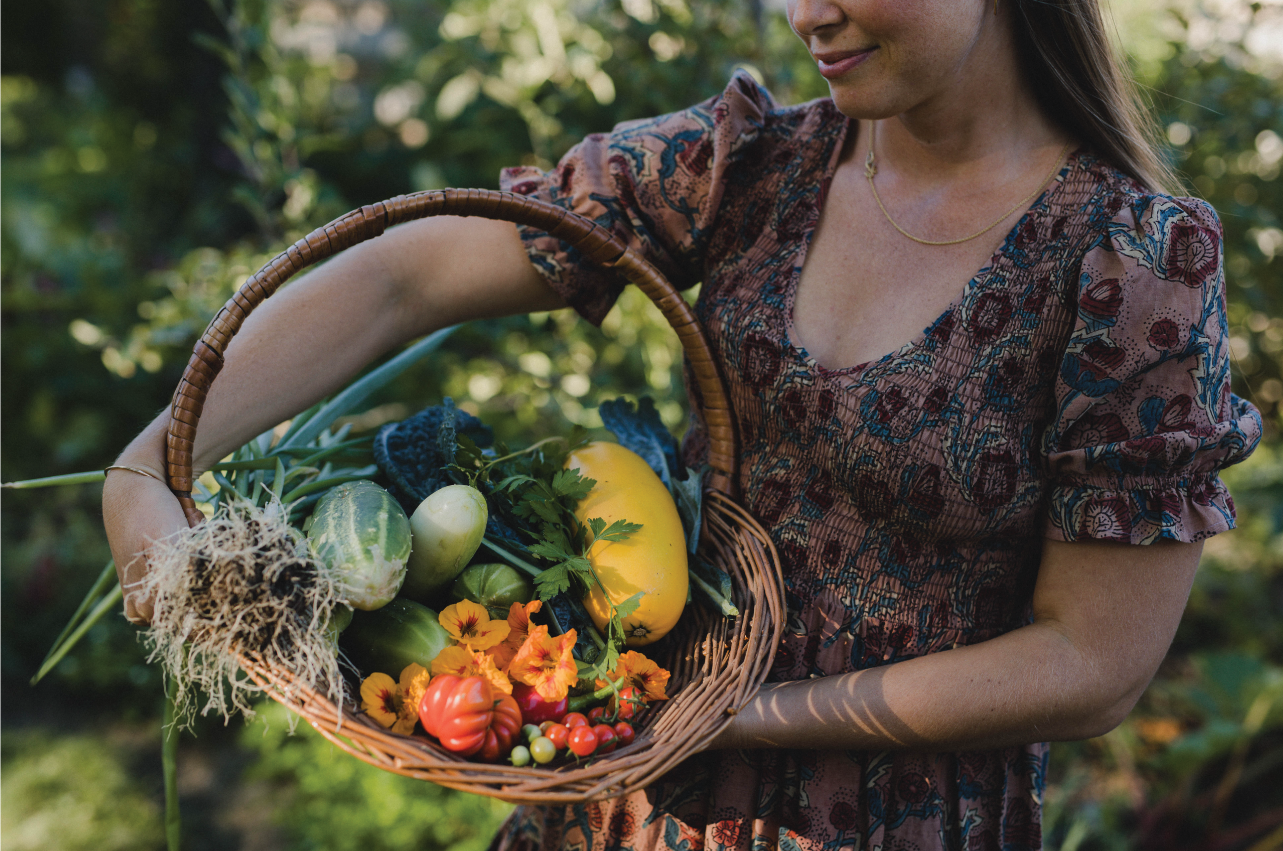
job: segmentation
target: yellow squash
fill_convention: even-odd
[[[565,468],[577,468],[582,476],[596,480],[596,485],[575,511],[581,523],[592,517],[600,517],[608,524],[620,519],[642,524],[642,528],[622,542],[597,541],[589,550],[589,559],[614,605],[622,602],[641,591],[643,595],[636,611],[622,620],[629,647],[639,647],[659,640],[675,626],[685,605],[688,592],[687,552],[682,524],[674,502],[666,487],[641,457],[616,443],[593,442],[569,454]],[[604,595],[595,586],[583,602],[598,629],[604,629],[610,614]]]

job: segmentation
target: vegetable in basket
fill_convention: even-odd
[[[345,601],[356,609],[371,611],[386,605],[394,598],[405,580],[412,544],[410,523],[402,509],[385,490],[370,480],[360,480],[336,486],[322,497],[308,523],[308,538],[318,557],[341,578]]]
[[[488,512],[485,498],[476,488],[465,485],[449,485],[435,491],[423,500],[410,518],[410,526],[413,531],[414,543],[404,588],[405,596],[425,602],[429,595],[452,582],[468,563],[480,545],[486,527]]]
[[[437,613],[427,607],[403,598],[398,598],[377,611],[355,613],[351,624],[341,635],[341,645],[351,661],[363,671],[400,671],[412,663],[428,667],[441,651],[451,644],[451,637],[441,625]]]
[[[419,718],[425,730],[436,737],[447,750],[465,756],[477,755],[482,761],[493,762],[511,751],[522,725],[520,709],[510,696],[500,693],[496,695],[488,681],[479,675],[462,678],[442,674],[432,680],[419,703]]]
[[[634,648],[658,641],[676,625],[688,597],[687,548],[682,522],[668,489],[640,456],[617,444],[597,441],[571,451],[565,462],[567,469],[577,469],[582,476],[597,481],[591,492],[579,504],[574,514],[584,524],[597,517],[609,524],[623,518],[643,519],[642,527],[619,542],[598,536],[588,552],[588,560],[600,583],[590,587],[583,603],[599,629],[605,629],[611,615],[611,608],[640,593],[638,606],[622,620],[627,645]]]
[[[460,574],[451,588],[451,600],[456,603],[465,599],[474,601],[485,607],[493,617],[506,617],[512,603],[528,603],[534,596],[534,587],[522,573],[509,565],[498,563],[485,563],[469,566]]]

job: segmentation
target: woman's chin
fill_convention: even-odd
[[[874,120],[887,118],[899,114],[908,108],[903,99],[870,85],[861,85],[833,79],[829,84],[831,98],[839,112],[852,119]]]

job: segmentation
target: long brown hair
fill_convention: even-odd
[[[1023,71],[1045,113],[1102,158],[1152,191],[1179,193],[1181,182],[1161,153],[1158,123],[1140,97],[1139,90],[1121,62],[1108,36],[1097,0],[1012,0],[1014,33]]]

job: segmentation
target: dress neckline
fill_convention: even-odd
[[[934,320],[901,346],[879,357],[847,367],[827,367],[821,364],[798,342],[794,321],[794,306],[798,284],[841,154],[854,122],[847,117],[843,129],[837,137],[805,228],[794,249],[792,269],[784,294],[784,341],[788,350],[818,376],[836,378],[855,378],[870,368],[899,358],[916,349],[941,322],[956,311],[989,276],[1005,257],[1005,250],[1015,235],[1046,208],[1066,183],[1068,175],[1077,165],[1082,149],[1074,149],[1048,185],[1031,203],[999,244],[987,262],[966,281],[959,293]]]

